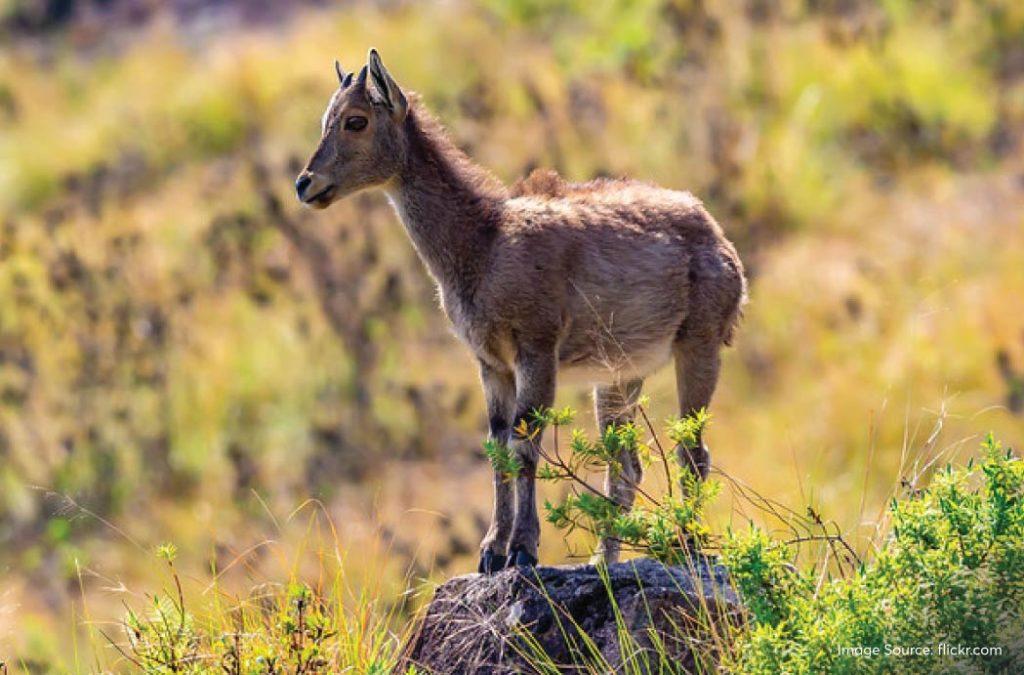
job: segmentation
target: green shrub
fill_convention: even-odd
[[[823,570],[796,571],[789,563],[793,554],[788,546],[772,540],[759,528],[728,535],[722,557],[749,612],[749,626],[738,634],[726,664],[727,671],[741,673],[1018,672],[1024,661],[1024,464],[990,437],[985,441],[983,461],[960,468],[948,467],[936,475],[928,489],[891,502],[891,532],[871,562],[861,565],[847,577],[824,580]]]
[[[732,631],[729,639],[712,647],[728,673],[767,673],[1014,672],[1024,661],[1024,463],[989,436],[983,445],[983,459],[960,468],[950,466],[935,475],[929,487],[892,501],[889,511],[890,533],[869,561],[861,561],[839,535],[832,535],[816,515],[810,521],[820,532],[795,539],[827,542],[829,553],[809,567],[797,569],[795,543],[781,542],[753,524],[743,532],[728,531],[720,541],[707,529],[703,516],[720,486],[716,482],[701,483],[666,455],[655,434],[650,446],[642,442],[640,430],[632,424],[608,428],[596,442],[575,430],[566,455],[558,447],[557,428],[572,420],[570,411],[539,413],[538,422],[554,426],[553,448],[540,450],[547,463],[539,472],[540,478],[567,483],[570,489],[560,503],[545,503],[549,522],[567,532],[582,529],[596,536],[617,538],[628,548],[670,564],[682,562],[689,551],[717,544],[735,587],[744,601],[746,620]],[[634,448],[648,466],[662,459],[669,487],[680,482],[684,490],[654,497],[639,486],[637,505],[627,513],[588,483],[587,473],[602,467],[617,471],[621,450]],[[703,412],[693,418],[669,421],[667,436],[683,446],[694,444],[709,419]],[[786,526],[796,531],[808,528],[795,517]]]

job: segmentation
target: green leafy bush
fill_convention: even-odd
[[[936,475],[927,489],[891,502],[891,532],[871,562],[861,565],[850,576],[826,580],[823,570],[796,571],[789,563],[793,551],[755,528],[728,536],[722,555],[749,612],[749,625],[738,633],[725,668],[736,673],[850,673],[1019,672],[1024,656],[1024,464],[989,436],[984,445],[984,460],[959,468],[948,467]]]
[[[746,620],[732,629],[729,639],[711,648],[726,671],[738,673],[844,673],[1015,672],[1024,662],[1024,464],[990,435],[983,445],[983,459],[960,468],[949,466],[935,475],[929,487],[891,501],[889,532],[869,561],[861,561],[839,534],[832,535],[816,515],[811,520],[821,531],[784,543],[757,526],[716,538],[704,522],[704,513],[721,486],[713,481],[702,483],[666,455],[655,433],[648,446],[634,424],[608,428],[596,442],[574,430],[567,455],[558,448],[557,428],[572,419],[565,411],[537,418],[555,427],[553,449],[540,451],[547,462],[539,477],[571,486],[560,503],[545,503],[549,522],[568,533],[579,528],[599,537],[615,537],[630,549],[670,564],[682,562],[690,550],[717,547],[745,606]],[[633,448],[649,467],[661,458],[670,490],[657,498],[637,486],[639,496],[634,510],[626,512],[587,482],[588,473],[604,467],[618,472],[620,452]],[[685,446],[695,444],[709,418],[703,412],[691,418],[668,422],[669,439]],[[804,569],[795,567],[797,544],[809,540],[827,542],[830,553]],[[797,532],[805,526],[795,520],[786,525]],[[671,488],[680,483],[681,494]]]

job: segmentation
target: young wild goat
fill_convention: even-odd
[[[493,439],[510,447],[523,464],[513,484],[496,472],[492,522],[481,544],[480,572],[491,573],[507,566],[536,565],[540,534],[534,491],[539,435],[527,439],[512,431],[535,410],[554,405],[556,376],[593,383],[597,418],[601,429],[631,420],[644,378],[674,358],[681,416],[708,406],[718,378],[721,347],[730,343],[745,295],[745,277],[737,253],[714,220],[693,195],[630,180],[599,180],[581,184],[563,182],[554,172],[538,172],[509,189],[461,153],[414,95],[403,92],[371,48],[367,62],[355,77],[335,64],[340,83],[322,119],[322,139],[295,185],[300,201],[319,210],[361,189],[381,187],[400,217],[418,253],[437,282],[444,310],[478,361]],[[624,509],[631,508],[642,468],[636,456],[620,457],[621,469],[606,476],[607,494]],[[703,441],[697,451],[676,450],[703,479],[710,459]],[[609,562],[618,559],[618,542],[603,541],[599,552]]]

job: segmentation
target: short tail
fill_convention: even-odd
[[[747,283],[743,268],[738,266],[736,270],[739,282],[732,310],[728,315],[723,326],[723,336],[722,341],[724,345],[731,346],[744,314],[744,308],[748,301]],[[741,264],[737,260],[737,265]]]

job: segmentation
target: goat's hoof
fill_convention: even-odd
[[[535,567],[538,563],[538,559],[522,548],[514,548],[509,551],[508,561],[509,567]]]
[[[482,574],[492,574],[502,570],[506,567],[507,559],[505,555],[494,553],[488,550],[484,550],[481,554],[478,568],[478,572]]]

